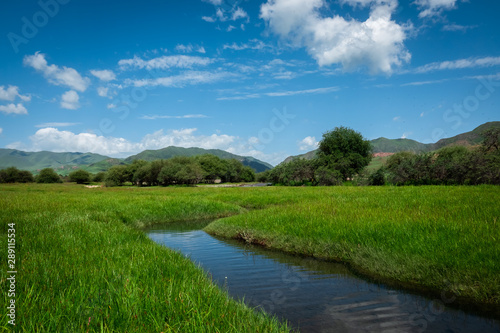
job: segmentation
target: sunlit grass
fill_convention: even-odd
[[[140,229],[155,223],[225,218],[216,220],[205,229],[211,233],[236,238],[293,253],[346,262],[360,272],[375,278],[439,291],[444,289],[479,303],[500,304],[500,225],[500,188],[492,186],[467,187],[330,187],[196,188],[142,188],[132,187],[88,189],[75,184],[40,185],[0,185],[1,289],[7,290],[6,273],[7,223],[16,223],[17,286],[16,294],[17,330],[28,332],[261,332],[286,331],[286,327],[230,298],[212,282],[202,270],[181,255],[150,241]],[[1,306],[5,309],[9,297],[2,291]],[[4,310],[0,327],[8,328]]]

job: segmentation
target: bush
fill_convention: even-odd
[[[368,180],[369,185],[376,186],[381,186],[386,184],[386,179],[385,172],[384,168],[379,168],[377,171],[369,175]]]
[[[35,181],[38,183],[62,183],[62,181],[60,177],[53,169],[50,168],[46,168],[41,170],[39,174],[35,177]]]
[[[98,172],[98,173],[92,176],[92,181],[95,182],[103,182],[106,176],[106,172]]]
[[[69,177],[69,181],[71,182],[75,182],[78,184],[82,184],[89,183],[91,179],[91,175],[89,172],[80,169],[72,172],[68,175]]]

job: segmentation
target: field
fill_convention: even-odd
[[[263,332],[287,331],[286,326],[231,299],[200,270],[183,256],[151,242],[140,229],[154,223],[220,218],[205,229],[210,233],[236,238],[293,253],[346,262],[356,271],[378,280],[440,294],[444,291],[470,303],[500,308],[500,225],[500,188],[492,186],[466,187],[343,187],[185,188],[104,188],[90,189],[71,184],[43,185],[0,185],[1,261],[1,306],[5,309],[9,300],[7,274],[7,224],[15,223],[16,247],[16,327],[18,331],[97,332],[174,332],[178,331]],[[0,327],[9,328],[4,310]]]

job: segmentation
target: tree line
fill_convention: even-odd
[[[85,170],[79,169],[69,173],[68,177],[61,177],[51,168],[42,169],[38,175],[34,176],[30,171],[20,170],[14,167],[0,170],[0,183],[27,183],[31,182],[44,183],[60,183],[64,180],[81,184],[93,182],[104,182],[105,186],[119,186],[125,183],[130,183],[140,186],[146,186],[189,185],[201,183],[230,182],[251,182],[255,180],[255,171],[250,167],[244,165],[236,159],[222,159],[214,155],[208,154],[192,157],[177,156],[166,160],[157,160],[149,162],[142,160],[135,160],[130,164],[113,166],[106,172],[100,172],[96,174],[92,174]]]
[[[457,185],[500,184],[500,129],[490,129],[482,134],[484,138],[482,144],[476,147],[453,146],[445,147],[437,151],[427,153],[399,152],[389,157],[386,164],[374,172],[368,172],[365,167],[370,163],[372,153],[369,141],[363,139],[360,133],[348,128],[339,127],[324,134],[315,158],[310,160],[296,159],[286,163],[282,163],[272,169],[257,175],[257,180],[270,182],[274,184],[290,186],[313,185],[340,185],[348,181],[356,185]]]
[[[387,161],[386,165],[377,171],[379,175],[379,183],[387,182],[396,185],[466,185],[489,184],[500,184],[500,129],[491,129],[482,134],[485,138],[480,146],[472,148],[461,146],[455,146],[445,147],[435,152],[417,154],[409,152],[402,152],[392,155]]]

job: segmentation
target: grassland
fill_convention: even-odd
[[[500,308],[500,225],[500,188],[492,186],[468,187],[311,187],[299,188],[277,187],[251,188],[104,188],[90,189],[71,184],[53,185],[0,185],[1,264],[0,289],[7,290],[6,272],[7,224],[16,223],[16,261],[17,277],[16,294],[17,330],[29,332],[45,331],[70,332],[190,332],[263,332],[286,331],[285,326],[230,299],[200,270],[183,256],[151,242],[139,229],[154,223],[220,218],[205,228],[210,233],[239,239],[292,253],[345,262],[359,272],[376,279],[426,289],[439,295],[443,291],[474,303]],[[5,309],[9,297],[2,291],[1,307]],[[6,315],[2,313],[1,328],[8,328]]]
[[[239,206],[201,198],[191,201],[186,192],[167,189],[89,189],[73,185],[13,185],[0,187],[1,259],[0,287],[2,291],[0,329],[11,330],[6,316],[8,303],[7,262],[7,228],[9,223],[15,223],[16,235],[16,332],[274,332],[287,331],[286,326],[231,299],[207,277],[205,273],[180,254],[153,243],[139,228],[152,223],[221,217],[242,212]]]

